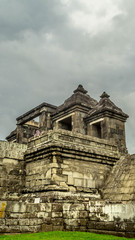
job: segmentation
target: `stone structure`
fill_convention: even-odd
[[[83,231],[100,232],[130,236],[135,236],[135,155],[130,156],[127,152],[125,138],[125,122],[128,116],[109,99],[109,95],[103,93],[99,102],[91,98],[80,84],[71,97],[66,100],[62,105],[58,107],[44,103],[17,118],[17,127],[7,138],[7,142],[0,141],[0,168],[1,172],[0,179],[0,233],[17,232],[31,232],[57,230],[74,230]],[[40,119],[37,123],[37,117]]]

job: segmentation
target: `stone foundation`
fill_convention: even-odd
[[[0,177],[0,198],[0,233],[15,233],[32,232],[60,230],[73,231],[83,231],[115,234],[123,236],[135,237],[135,210],[134,177],[135,155],[121,155],[116,145],[109,141],[79,134],[75,134],[64,130],[58,130],[56,131],[49,131],[33,138],[29,141],[28,146],[22,144],[14,143],[0,142],[0,167],[2,173]]]
[[[98,232],[114,234],[122,236],[126,236],[131,237],[135,236],[135,203],[122,204],[124,203],[113,203],[104,201],[99,199],[101,195],[95,194],[74,193],[54,192],[48,192],[44,193],[30,194],[25,194],[19,198],[12,198],[0,203],[5,204],[5,208],[3,218],[0,219],[0,229],[1,233],[7,233],[14,232],[18,233],[23,232],[55,231],[57,230],[76,231],[81,231]]]

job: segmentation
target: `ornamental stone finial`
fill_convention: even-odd
[[[100,97],[101,98],[109,98],[110,96],[104,91]]]
[[[81,84],[79,85],[78,86],[76,90],[74,90],[74,93],[78,92],[82,92],[82,93],[86,94],[87,92],[83,87]]]

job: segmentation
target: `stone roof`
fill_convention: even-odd
[[[30,110],[22,115],[16,118],[17,121],[32,113],[37,111],[38,109],[40,111],[42,108],[47,107],[53,110],[54,110],[58,107],[57,106],[50,104],[49,104],[45,102],[43,102],[43,103]]]
[[[65,101],[62,105],[59,106],[53,114],[55,115],[56,114],[67,109],[73,107],[71,106],[79,105],[83,107],[85,107],[89,109],[92,109],[97,103],[97,101],[89,96],[87,93],[87,91],[82,87],[84,86],[80,85],[77,87],[78,88],[74,90],[74,94],[66,100]]]
[[[100,100],[93,109],[89,111],[88,116],[86,119],[94,116],[98,114],[103,114],[107,113],[107,112],[112,114],[114,115],[118,115],[122,117],[124,121],[125,120],[128,118],[128,115],[126,114],[112,102],[109,98],[110,97],[106,92],[102,92],[104,93],[100,96],[101,99]]]

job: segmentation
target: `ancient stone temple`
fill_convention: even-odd
[[[109,95],[104,92],[101,96],[99,102],[89,96],[83,86],[79,85],[72,95],[63,104],[58,107],[45,102],[17,118],[17,126],[15,130],[11,132],[6,141],[0,141],[0,233],[19,232],[32,232],[57,230],[84,231],[125,235],[130,237],[135,236],[135,155],[129,155],[126,147],[125,134],[125,123],[128,116],[110,100]]]

